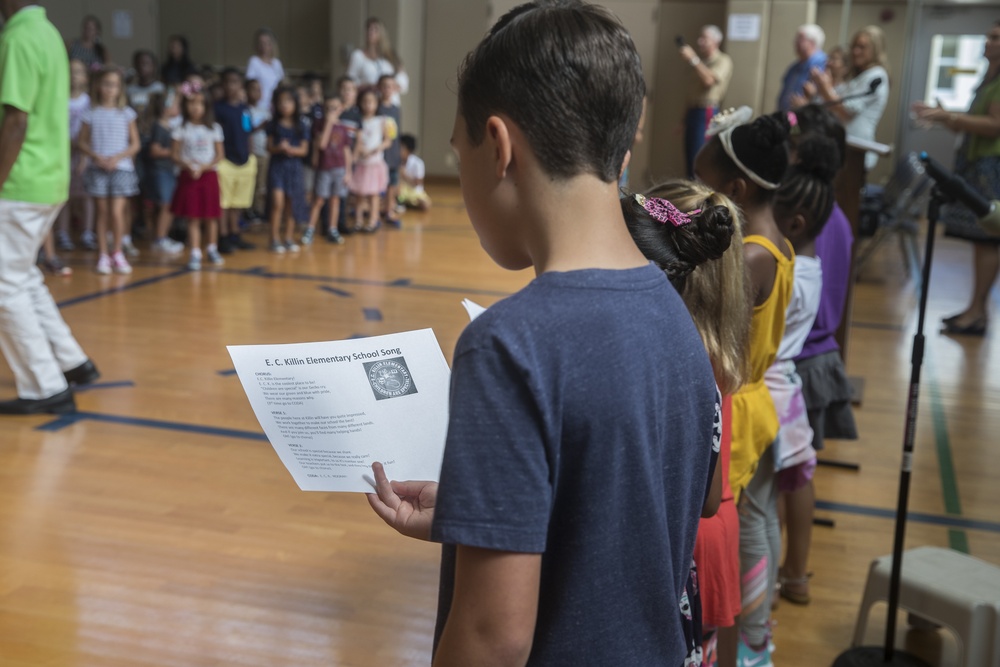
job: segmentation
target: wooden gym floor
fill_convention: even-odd
[[[77,394],[79,413],[72,418],[10,417],[0,419],[0,665],[70,667],[320,666],[425,665],[429,660],[436,596],[438,547],[399,537],[382,524],[359,495],[300,492],[264,439],[227,357],[226,345],[324,340],[433,327],[448,359],[468,317],[459,302],[466,296],[487,306],[524,285],[532,275],[501,271],[480,249],[454,184],[431,188],[437,206],[428,214],[406,214],[404,228],[350,239],[340,248],[321,240],[298,256],[273,256],[260,249],[230,256],[224,268],[193,273],[144,251],[132,276],[96,276],[89,253],[69,253],[76,274],[48,282],[75,334],[103,372],[99,384]],[[869,561],[890,551],[911,341],[915,323],[916,294],[896,248],[888,243],[871,262],[858,287],[848,359],[849,371],[866,379],[864,404],[856,413],[861,435],[859,442],[831,442],[823,458],[860,463],[860,473],[822,467],[817,474],[818,515],[834,520],[836,527],[815,529],[811,606],[781,605],[775,614],[776,665],[825,666],[849,643]],[[961,307],[968,292],[970,250],[945,239],[938,246],[930,297],[928,351],[921,396],[908,545],[950,545],[1000,565],[999,479],[1000,350],[995,333],[984,339],[955,340],[937,334],[937,319]],[[909,631],[903,625],[899,640],[938,664],[954,664],[955,644],[942,633]],[[0,397],[14,396],[12,377],[6,367],[0,368]],[[878,643],[884,613],[875,610],[868,641]],[[263,248],[263,235],[250,235]]]

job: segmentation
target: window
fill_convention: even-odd
[[[954,111],[964,111],[968,109],[987,66],[983,53],[986,38],[981,34],[976,35],[935,35],[932,39],[928,78],[925,102],[930,105],[941,104],[944,108]]]

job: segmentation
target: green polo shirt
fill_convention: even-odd
[[[967,138],[967,158],[970,163],[985,157],[995,157],[1000,156],[1000,137],[989,137],[968,133]],[[991,81],[981,84],[970,107],[969,114],[980,116],[989,114],[989,106],[995,103],[1000,103],[1000,75]]]
[[[37,6],[29,6],[18,11],[9,19],[0,35],[0,105],[13,107],[28,113],[27,131],[22,149],[0,193],[0,199],[45,204],[55,204],[67,200],[70,174],[70,145],[68,112],[69,78],[68,56],[60,34],[47,18],[45,10]],[[0,107],[0,119],[4,111]]]

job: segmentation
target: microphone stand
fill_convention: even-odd
[[[907,667],[928,667],[926,663],[913,655],[894,649],[900,591],[900,583],[906,527],[908,503],[917,417],[920,378],[925,346],[924,328],[936,229],[941,207],[955,200],[935,184],[928,206],[928,228],[924,261],[921,278],[917,329],[914,335],[911,359],[911,373],[906,414],[895,526],[892,567],[890,577],[885,639],[883,647],[870,646],[854,647],[842,653],[833,663],[833,667],[873,667],[880,666]]]

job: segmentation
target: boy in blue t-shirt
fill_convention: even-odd
[[[429,482],[389,482],[380,464],[373,465],[378,490],[368,498],[376,512],[400,533],[444,543],[435,665],[515,664],[681,666],[686,654],[679,609],[709,478],[716,388],[705,350],[683,303],[665,276],[638,251],[624,223],[617,186],[639,119],[645,89],[638,54],[625,28],[602,8],[577,2],[523,4],[503,17],[462,65],[452,145],[458,156],[463,198],[484,250],[502,267],[514,270],[533,267],[537,277],[518,293],[494,305],[465,329],[454,353],[448,434],[439,486]],[[582,75],[565,76],[570,65]]]
[[[221,201],[223,215],[220,222],[219,251],[225,255],[236,249],[253,249],[255,245],[241,239],[239,227],[241,211],[252,208],[256,185],[257,161],[251,150],[251,136],[254,129],[250,108],[244,100],[244,84],[242,74],[234,68],[226,68],[221,75],[224,98],[214,104],[215,121],[222,127],[224,138],[224,158],[218,165]]]

